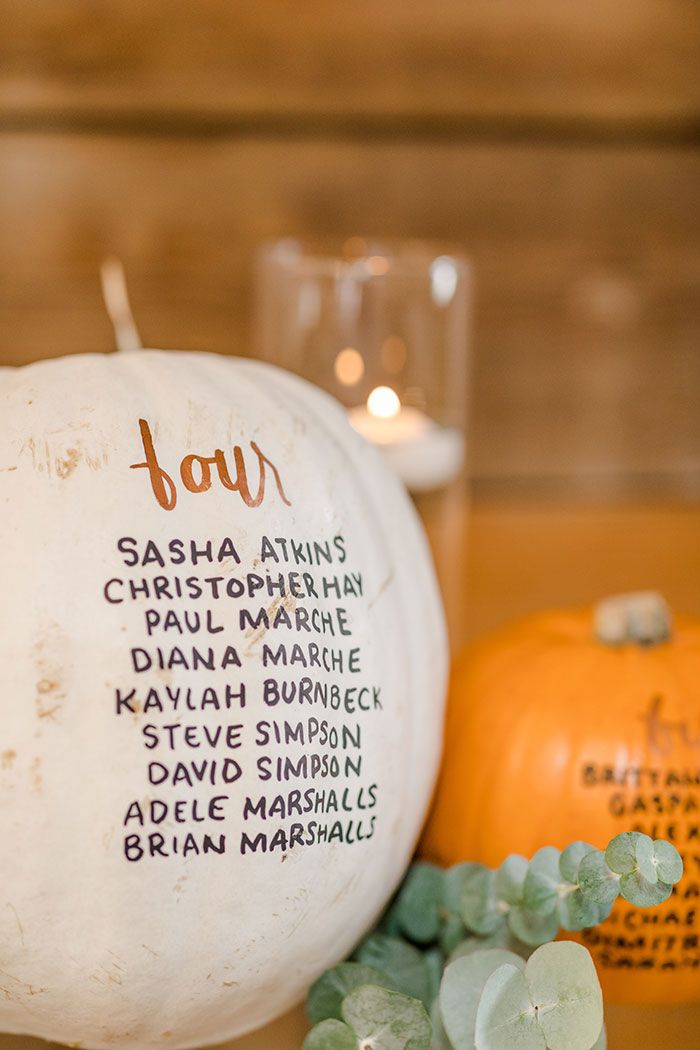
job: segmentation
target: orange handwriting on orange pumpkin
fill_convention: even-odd
[[[218,448],[211,457],[194,454],[185,455],[180,464],[180,476],[185,487],[189,492],[198,493],[208,490],[212,483],[211,465],[215,467],[219,482],[226,489],[238,492],[247,506],[256,507],[262,504],[266,488],[266,466],[271,470],[281,499],[288,506],[292,506],[285,493],[279,473],[275,466],[263,453],[255,442],[251,441],[250,446],[257,459],[259,475],[257,491],[253,496],[249,485],[247,468],[241,446],[235,446],[233,450],[234,478],[230,473],[224,452]],[[150,427],[146,420],[140,418],[139,426],[146,461],[130,465],[130,469],[144,469],[148,470],[153,493],[160,506],[169,511],[175,508],[177,501],[177,486],[171,475],[162,467],[158,460]]]

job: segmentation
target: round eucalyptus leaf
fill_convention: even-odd
[[[683,862],[680,854],[674,845],[664,840],[655,840],[654,847],[658,877],[660,881],[670,884],[675,884],[683,877]]]
[[[602,993],[596,970],[589,952],[581,945],[567,940],[544,945],[533,953],[528,961],[525,973],[531,1001],[535,1008],[537,1019],[545,1038],[548,1050],[590,1050],[599,1036],[603,1023],[603,1006]]]
[[[421,1002],[400,993],[376,986],[366,985],[353,990],[343,1001],[342,1010],[344,1020],[354,1032],[360,1045],[364,1042],[374,1050],[430,1050],[431,1036],[431,1023],[425,1008]]]
[[[323,1021],[314,1027],[307,1035],[302,1046],[302,1050],[357,1050],[358,1043],[354,1031],[347,1025],[335,1019],[329,1019]]]
[[[647,839],[648,843],[652,843],[649,837],[637,832],[624,832],[614,837],[609,844],[605,852],[605,859],[609,868],[614,872],[621,875],[633,872],[638,866],[637,853],[638,843],[642,840]]]
[[[536,947],[552,940],[557,934],[559,930],[559,916],[556,910],[547,915],[539,915],[524,908],[514,907],[509,911],[507,919],[509,928],[518,940],[531,947]]]
[[[434,942],[439,935],[441,922],[440,915],[443,899],[444,872],[433,864],[419,862],[412,865],[399,893],[396,905],[396,918],[403,933],[418,944],[428,944]]]
[[[448,956],[466,936],[466,931],[462,919],[457,915],[450,913],[444,917],[439,937],[439,944],[442,951]]]
[[[518,904],[522,901],[523,886],[528,870],[528,862],[525,857],[517,854],[511,854],[503,862],[494,874],[493,883],[494,895],[498,901],[503,901],[510,905]]]
[[[430,1016],[432,1028],[432,1050],[454,1050],[445,1030],[440,1009],[438,1000],[436,1000],[433,1005]]]
[[[429,977],[429,1003],[432,1004],[437,998],[445,966],[445,962],[443,954],[439,948],[431,948],[423,953]]]
[[[375,968],[355,962],[344,962],[323,973],[310,988],[306,1003],[307,1014],[313,1025],[329,1018],[342,1019],[341,1004],[346,995],[356,987],[367,984],[372,984],[392,988],[396,987],[393,981],[386,975]]]
[[[653,841],[647,836],[640,836],[636,845],[636,859],[639,872],[646,881],[652,884],[658,883],[659,878],[655,851]]]
[[[398,915],[398,900],[395,898],[391,904],[386,910],[378,923],[376,927],[376,932],[380,932],[393,937],[401,938],[403,934]]]
[[[559,864],[560,874],[563,881],[575,884],[578,882],[578,873],[580,864],[584,856],[594,851],[595,847],[583,841],[576,841],[569,845],[562,851]]]
[[[503,948],[514,951],[516,954],[520,954],[515,946],[518,944],[507,926],[504,925],[490,935],[484,937],[470,936],[460,941],[450,954],[448,958],[448,964],[464,956],[469,955],[474,952],[494,948]]]
[[[578,875],[578,880],[581,891],[585,897],[600,905],[612,904],[619,894],[619,878],[610,868],[606,860],[606,855],[597,849],[583,857],[580,863]]]
[[[641,871],[637,870],[629,874],[623,875],[620,880],[620,892],[625,900],[638,907],[648,907],[655,906],[664,902],[671,896],[673,889],[672,885],[659,881],[653,883],[644,878]]]
[[[567,931],[579,931],[596,925],[601,921],[600,916],[601,906],[584,896],[579,887],[571,892],[565,893],[558,901],[558,914],[560,926]]]
[[[461,915],[464,884],[470,872],[482,866],[468,862],[453,866],[444,872],[443,885],[442,926],[439,937],[440,947],[447,955],[466,935],[466,930]]]
[[[445,1030],[454,1050],[473,1050],[475,1038],[475,1028],[477,1011],[484,986],[492,973],[505,964],[509,964],[522,971],[525,967],[524,961],[512,953],[501,949],[479,950],[458,959],[446,968],[440,989],[439,1000],[440,1010]]]
[[[529,912],[542,916],[548,916],[556,909],[559,897],[559,888],[561,880],[560,871],[560,852],[552,847],[543,847],[534,854],[527,868],[527,872],[524,880],[522,898],[523,907]]]
[[[444,871],[443,888],[443,906],[447,912],[458,914],[461,912],[462,896],[465,882],[474,870],[482,870],[483,866],[472,862],[465,862],[453,866]]]
[[[360,945],[355,954],[355,961],[374,968],[386,975],[394,984],[397,990],[405,995],[410,996],[429,1006],[431,1001],[431,982],[428,966],[420,950],[402,940],[383,934],[372,934]]]
[[[494,890],[494,873],[481,865],[477,865],[464,875],[461,900],[461,916],[468,930],[481,935],[490,935],[504,923],[504,913],[498,906]]]
[[[617,898],[615,900],[606,904],[597,904],[598,913],[595,925],[598,925],[604,922],[610,915],[615,905]]]
[[[478,1050],[546,1050],[546,1041],[531,1003],[526,979],[521,969],[506,963],[494,971],[486,981],[478,1005],[476,1016],[474,1046]]]

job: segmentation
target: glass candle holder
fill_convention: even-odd
[[[422,241],[371,242],[353,236],[335,253],[290,238],[262,245],[257,258],[256,293],[256,333],[258,356],[296,373],[327,390],[346,407],[352,426],[377,447],[414,494],[440,489],[460,475],[464,462],[467,401],[467,357],[471,292],[471,268],[460,251]]]

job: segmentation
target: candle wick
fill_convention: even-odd
[[[136,326],[129,302],[124,268],[120,260],[114,257],[108,257],[101,263],[100,272],[103,297],[106,309],[113,326],[117,351],[130,351],[143,349],[143,345]]]

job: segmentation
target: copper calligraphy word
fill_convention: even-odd
[[[266,467],[272,472],[279,496],[287,506],[291,504],[285,493],[277,467],[263,453],[255,441],[250,441],[250,447],[256,458],[258,473],[257,492],[253,494],[250,488],[247,468],[242,448],[236,444],[233,449],[233,462],[234,474],[232,478],[224,451],[217,448],[212,456],[189,454],[182,458],[179,470],[180,477],[186,490],[193,493],[200,493],[212,488],[212,466],[219,482],[225,489],[238,492],[244,503],[250,507],[260,506],[265,498],[266,486]],[[153,493],[160,506],[169,511],[175,508],[177,501],[177,487],[174,479],[161,465],[158,459],[150,427],[146,420],[140,418],[139,425],[146,461],[130,465],[132,469],[146,469],[149,475]]]

